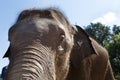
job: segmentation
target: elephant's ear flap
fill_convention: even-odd
[[[81,27],[76,25],[77,26],[73,26],[73,29],[75,33],[74,34],[74,44],[71,54],[71,64],[72,62],[73,66],[78,67],[83,59],[93,54],[97,54],[97,52],[93,44],[92,45],[92,41],[91,41],[89,36]]]
[[[6,52],[3,57],[3,58],[8,57],[9,57],[11,53],[10,50],[10,45],[8,49]]]

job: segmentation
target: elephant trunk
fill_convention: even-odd
[[[28,47],[30,48],[25,48],[18,51],[19,52],[14,53],[15,56],[13,57],[12,58],[10,62],[9,67],[7,74],[7,76],[5,80],[53,80],[57,79],[55,77],[55,68],[54,59],[53,52],[48,48],[44,48],[40,49],[34,48]]]

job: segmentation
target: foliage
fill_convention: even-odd
[[[114,36],[113,36],[112,40],[108,41],[104,41],[105,43],[104,42],[106,49],[107,47],[110,57],[111,64],[114,71],[114,73],[116,76],[117,78],[118,77],[120,79],[120,77],[119,75],[119,77],[118,76],[119,74],[120,76],[120,52],[119,49],[120,51],[120,31],[119,33]]]
[[[118,34],[120,31],[120,26],[114,25],[112,30],[114,35]]]
[[[116,78],[116,80],[120,80],[120,75],[117,75]]]
[[[103,44],[103,40],[107,40],[110,39],[110,27],[104,25],[100,23],[96,23],[96,24],[91,23],[91,24],[86,27],[85,26],[85,31],[93,38],[97,40],[99,44],[100,43],[102,46]]]

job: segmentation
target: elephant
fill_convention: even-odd
[[[8,57],[10,61],[7,72],[5,80],[114,80],[114,78],[111,66],[109,61],[109,57],[107,51],[101,46],[92,38],[79,26],[70,24],[70,23],[61,11],[53,8],[48,8],[46,9],[28,9],[21,12],[17,20],[9,30],[8,39],[10,43],[9,47],[4,56],[4,57]]]

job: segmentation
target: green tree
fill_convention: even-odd
[[[113,24],[113,29],[112,30],[114,35],[118,34],[120,31],[120,26],[114,25]]]
[[[114,36],[113,37],[110,41],[104,41],[105,46],[107,49],[109,53],[110,57],[111,64],[116,78],[118,80],[120,80],[120,32]]]
[[[91,24],[85,27],[85,31],[93,38],[96,40],[98,40],[96,41],[102,45],[103,45],[103,43],[104,40],[109,40],[110,38],[110,34],[111,36],[110,31],[110,27],[104,25],[100,23],[94,23],[96,24],[92,23]]]

